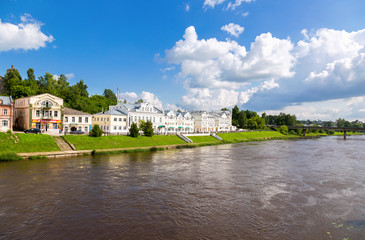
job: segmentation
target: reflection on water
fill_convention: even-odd
[[[40,160],[0,163],[0,239],[330,239],[364,239],[365,233],[365,153],[363,136],[351,136],[345,141],[340,137],[329,137],[311,140],[278,141],[247,143],[148,153],[135,153],[95,157],[85,157],[68,159]]]

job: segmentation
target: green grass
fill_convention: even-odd
[[[11,152],[0,152],[0,162],[3,161],[12,161],[19,160],[24,159],[16,154],[17,153]]]
[[[184,144],[185,142],[175,135],[166,135],[168,136],[161,135],[157,135],[150,137],[140,136],[136,138],[131,137],[122,135],[118,136],[112,136],[92,137],[84,135],[82,136],[70,135],[66,135],[65,139],[72,144],[74,144],[77,150],[107,149],[122,148],[144,147],[155,146],[171,145],[180,144]]]
[[[11,152],[17,153],[36,152],[61,151],[57,145],[51,136],[43,134],[16,134],[0,133],[0,153]]]
[[[219,142],[219,140],[211,136],[189,136],[187,137],[193,141],[193,143],[197,143],[212,142]]]
[[[296,137],[297,136],[289,135],[284,135],[278,132],[274,131],[252,131],[248,132],[244,132],[226,133],[221,133],[217,135],[223,139],[223,140],[231,142],[254,141],[270,139],[284,139]]]

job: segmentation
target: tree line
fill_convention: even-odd
[[[103,95],[94,95],[90,96],[87,90],[87,86],[83,80],[78,81],[75,85],[70,85],[66,76],[62,74],[58,77],[47,72],[42,76],[36,77],[33,69],[29,68],[27,71],[27,77],[23,79],[18,70],[13,67],[6,71],[4,76],[5,90],[5,95],[10,96],[14,99],[46,93],[48,93],[61,98],[64,100],[64,106],[77,110],[93,114],[109,108],[109,105],[114,105],[118,102],[115,93],[109,89],[105,89]]]

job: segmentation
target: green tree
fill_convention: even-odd
[[[135,138],[139,136],[139,129],[136,123],[133,122],[130,127],[129,132],[129,136],[134,137],[135,137]]]
[[[238,126],[238,121],[239,107],[238,109],[237,104],[232,110],[232,125],[234,126]]]
[[[153,126],[152,122],[148,120],[145,124],[143,129],[142,129],[144,133],[145,136],[152,137],[154,133]]]
[[[96,124],[96,126],[95,124],[90,132],[90,136],[93,137],[101,137],[103,133],[103,132],[98,124]]]
[[[340,118],[336,120],[336,126],[339,128],[345,127],[345,121],[346,123],[345,119],[342,119]]]
[[[117,103],[117,99],[116,95],[113,91],[109,89],[105,89],[103,95],[104,96],[110,100],[111,100],[111,102],[115,104]]]
[[[243,110],[239,112],[237,121],[239,129],[240,128],[245,128],[247,124],[247,119],[245,111],[244,112]]]

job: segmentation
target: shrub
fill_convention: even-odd
[[[297,132],[293,130],[291,130],[290,129],[289,134],[293,135],[297,135]]]
[[[134,137],[138,137],[139,135],[139,129],[136,123],[132,123],[129,131],[129,136]]]
[[[289,134],[288,133],[288,127],[286,125],[282,125],[278,130],[279,132],[285,135]]]
[[[8,129],[7,132],[8,134],[12,134],[12,130]]]
[[[94,126],[90,132],[90,136],[93,137],[101,137],[103,133],[103,132],[100,127],[100,126],[96,124],[95,126],[94,124]]]

